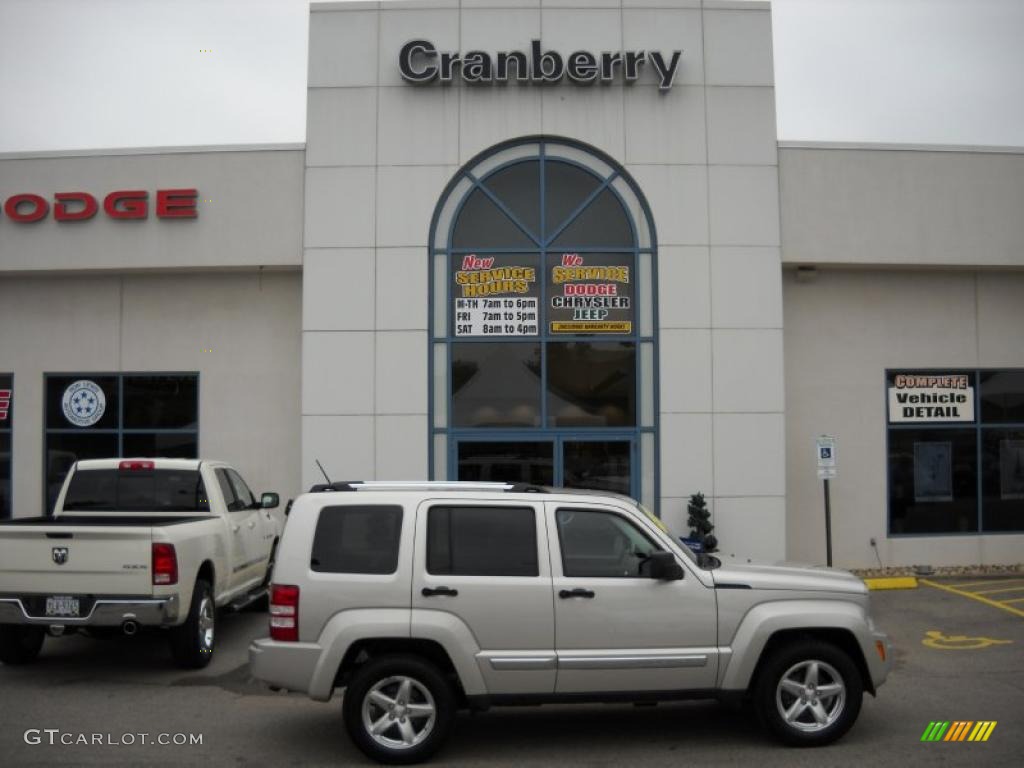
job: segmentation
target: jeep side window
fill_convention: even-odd
[[[433,506],[428,511],[427,540],[427,572],[436,575],[514,576],[539,576],[535,509],[500,506]]]
[[[393,574],[397,570],[403,514],[403,507],[396,505],[325,506],[320,512],[314,535],[310,563],[311,571],[325,573]]]
[[[604,511],[564,509],[555,512],[562,557],[563,574],[568,577],[616,578],[643,577],[642,569],[648,557],[654,552],[662,550],[649,537],[620,515]]]

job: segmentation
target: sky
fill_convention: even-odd
[[[304,139],[308,0],[0,0],[0,152],[240,144],[302,143]],[[1024,147],[1024,0],[774,0],[773,18],[778,134],[781,141],[861,142]]]

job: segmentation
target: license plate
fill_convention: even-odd
[[[79,599],[69,596],[55,596],[46,598],[46,616],[79,616]]]

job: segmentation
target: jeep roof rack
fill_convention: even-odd
[[[450,481],[336,481],[331,483],[315,484],[310,489],[310,493],[325,492],[393,491],[412,490],[509,492],[517,486],[510,483],[496,482]],[[543,490],[538,487],[538,492]]]
[[[541,485],[521,482],[519,483],[515,483],[505,488],[505,492],[510,493],[552,493],[552,488]]]

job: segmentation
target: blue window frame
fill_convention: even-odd
[[[47,515],[51,511],[67,473],[76,460],[100,458],[137,457],[197,458],[199,454],[199,374],[195,372],[94,373],[47,373],[44,377],[44,417],[43,496]]]
[[[449,183],[436,208],[430,232],[430,470],[432,478],[525,481],[622,491],[657,509],[658,494],[656,238],[651,212],[638,186],[618,163],[598,151],[569,140],[530,136],[499,145],[473,158]]]

